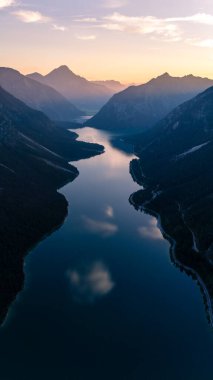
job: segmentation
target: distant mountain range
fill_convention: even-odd
[[[99,110],[109,99],[114,93],[120,91],[125,88],[121,83],[114,81],[89,81],[86,79],[73,73],[67,66],[62,66],[56,69],[55,69],[48,74],[44,76],[38,73],[33,73],[28,75],[28,77],[37,81],[41,83],[52,87],[61,93],[65,97],[70,101],[74,103],[76,106],[88,111]]]
[[[177,106],[195,96],[209,87],[213,85],[213,81],[206,78],[195,77],[191,75],[179,78],[170,76],[167,72],[143,85],[137,86],[132,86],[113,96],[105,106],[91,119],[86,124],[95,128],[129,133],[131,132],[142,131],[154,126],[159,121],[163,118]]]
[[[122,84],[118,81],[112,80],[106,80],[104,81],[94,81],[90,83],[92,83],[103,86],[107,87],[112,93],[116,93],[120,92],[129,86],[127,85]]]
[[[0,201],[1,205],[0,212],[0,296],[0,324],[4,321],[9,306],[23,286],[24,277],[23,268],[23,259],[29,249],[42,238],[61,225],[66,217],[68,205],[66,199],[56,190],[60,187],[76,178],[78,171],[74,166],[67,164],[71,161],[94,156],[103,152],[103,147],[99,145],[84,143],[76,140],[77,135],[59,128],[42,113],[32,109],[0,87]]]
[[[70,121],[80,116],[84,115],[84,112],[79,110],[57,91],[49,86],[39,83],[36,81],[26,77],[17,71],[10,68],[0,67],[0,86],[17,98],[19,99],[29,106],[35,109],[43,112],[51,119],[57,121]]]
[[[213,178],[212,173],[213,151],[213,86],[191,100],[178,107],[153,128],[140,135],[130,138],[135,145],[135,152],[140,159],[131,161],[131,172],[133,177],[144,189],[132,195],[130,201],[137,209],[141,209],[157,217],[162,228],[164,236],[172,243],[171,256],[174,263],[196,278],[203,292],[211,323],[213,325],[213,216]]]

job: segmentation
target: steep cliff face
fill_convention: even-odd
[[[152,214],[158,218],[165,236],[171,243],[171,255],[174,262],[196,278],[204,291],[210,315],[211,323],[213,323],[212,307],[213,303],[213,193],[212,165],[213,155],[213,86],[206,91],[190,101],[177,108],[153,129],[145,134],[133,138],[136,152],[140,159],[132,161],[130,169],[134,179],[145,188],[131,196],[131,203],[137,208]]]
[[[50,86],[61,93],[65,97],[79,107],[83,109],[90,110],[95,110],[99,109],[109,100],[112,95],[121,89],[121,85],[116,82],[93,82],[86,79],[76,74],[67,67],[68,66],[63,65],[55,69],[43,77],[42,75],[37,73],[29,74],[28,77],[34,79],[43,84]],[[119,87],[119,90],[116,89]]]
[[[105,106],[91,119],[86,124],[96,128],[130,133],[141,132],[152,127],[176,107],[182,103],[192,98],[212,85],[213,81],[205,78],[194,77],[192,75],[181,78],[172,77],[166,73],[161,76],[141,86],[133,86],[113,96]]]
[[[72,104],[63,96],[59,92],[47,85],[38,82],[30,78],[26,77],[17,71],[9,68],[5,68],[1,67],[0,70],[0,86],[13,95],[22,101],[30,107],[43,112],[51,119],[57,121],[69,121],[73,120],[78,117],[84,115],[84,112],[78,109]]]

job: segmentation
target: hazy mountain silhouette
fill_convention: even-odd
[[[171,77],[167,72],[143,85],[137,86],[132,86],[120,93],[114,95],[104,107],[91,119],[86,124],[96,128],[110,130],[125,132],[129,132],[142,131],[155,125],[160,120],[166,116],[172,109],[203,91],[212,85],[213,81],[206,78],[195,77],[191,75],[180,78],[178,77]]]
[[[99,154],[103,151],[103,147],[95,144],[90,144],[76,141],[77,135],[58,128],[43,114],[30,108],[20,101],[12,96],[0,87],[0,200],[1,204],[0,213],[0,297],[0,324],[4,321],[9,306],[23,286],[24,277],[23,268],[23,259],[28,250],[42,238],[61,225],[67,214],[67,200],[56,190],[66,183],[75,179],[78,174],[78,170],[67,163],[71,160],[76,160]]]
[[[29,74],[28,77],[29,77],[54,88],[79,107],[89,110],[97,110],[118,90],[114,87],[119,87],[118,91],[120,91],[122,85],[112,81],[102,82],[93,82],[86,79],[74,73],[65,65],[55,69],[45,76],[38,73]]]
[[[127,85],[125,85],[119,82],[120,81],[110,80],[104,80],[102,81],[94,81],[90,83],[92,83],[103,86],[107,87],[111,92],[111,94],[120,92],[129,86]]]
[[[78,109],[73,105],[64,97],[58,92],[54,89],[46,85],[41,84],[36,81],[26,77],[17,71],[9,68],[5,68],[1,67],[0,70],[0,86],[17,98],[24,102],[29,106],[37,110],[44,112],[47,116],[53,120],[62,121],[70,121],[84,114],[83,112]]]
[[[131,161],[131,172],[133,177],[139,184],[143,185],[144,189],[131,196],[131,201],[136,207],[158,216],[164,231],[164,235],[172,244],[171,255],[176,264],[183,267],[197,279],[205,295],[205,300],[208,304],[209,316],[213,324],[212,304],[213,299],[213,196],[212,162],[213,158],[213,86],[201,94],[177,108],[172,112],[154,128],[131,139],[135,144],[135,150],[140,159]]]

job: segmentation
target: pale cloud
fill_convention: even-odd
[[[112,291],[115,285],[112,280],[111,275],[109,271],[105,265],[101,262],[95,262],[87,268],[82,270],[83,269],[77,270],[79,269],[69,270],[67,271],[66,275],[69,281],[72,290],[74,294],[78,301],[83,302],[94,302],[98,298],[105,296]]]
[[[205,39],[201,40],[197,39],[187,39],[185,42],[193,46],[195,46],[205,48],[213,48],[213,39]]]
[[[96,40],[97,36],[96,38],[96,35],[77,35],[76,38],[80,40],[87,41],[92,41]]]
[[[25,23],[47,23],[51,21],[51,18],[45,16],[39,12],[38,11],[20,10],[13,13],[19,20]]]
[[[103,18],[108,22],[102,24],[101,27],[110,30],[116,30],[131,33],[136,33],[140,34],[147,35],[155,34],[163,36],[167,38],[171,38],[175,39],[180,38],[181,32],[177,24],[172,22],[168,22],[167,19],[159,19],[155,17],[151,16],[140,17],[128,16],[116,12],[111,15]]]
[[[15,12],[13,12],[13,16],[14,15],[21,21],[25,23],[46,23],[51,24],[52,28],[52,30],[57,31],[64,32],[69,29],[66,27],[62,25],[59,25],[55,23],[52,24],[53,20],[49,17],[44,15],[41,13],[37,11],[25,10],[18,10]]]
[[[175,18],[167,18],[166,21],[171,22],[191,22],[206,25],[213,25],[213,15],[208,14],[204,13],[200,13],[190,16],[181,17]]]
[[[166,42],[171,42],[186,41],[188,35],[195,30],[184,30],[185,24],[194,24],[206,26],[213,26],[213,15],[205,13],[198,13],[190,16],[163,18],[159,18],[152,16],[130,16],[122,14],[118,12],[114,12],[113,14],[103,17],[92,22],[93,18],[91,18],[91,27],[102,28],[111,31],[125,32],[128,33],[146,35],[153,39],[160,39]],[[192,45],[203,47],[212,47],[211,39],[206,38],[201,41],[195,41]],[[119,1],[107,1],[106,4],[111,5],[107,8],[116,8],[116,3],[118,7]],[[80,19],[78,21],[87,23],[86,19]]]
[[[115,224],[110,223],[103,221],[92,219],[86,216],[83,216],[84,225],[87,230],[92,233],[97,234],[105,238],[113,236],[118,232],[118,226]]]
[[[64,32],[68,30],[67,27],[58,25],[57,24],[53,24],[52,26],[53,30],[58,31]]]
[[[114,9],[123,7],[127,5],[128,3],[128,1],[126,0],[105,0],[102,5],[105,8]]]
[[[125,31],[122,25],[110,23],[104,23],[98,26],[104,29],[106,29],[110,31]]]
[[[0,0],[0,9],[6,8],[11,6],[15,5],[15,1],[13,0]]]
[[[149,226],[143,226],[138,228],[138,232],[141,237],[144,238],[154,240],[163,240],[163,237],[161,232],[157,225],[157,221],[154,217],[153,219],[151,219],[148,225]]]
[[[134,16],[130,16],[124,15],[116,12],[111,15],[104,17],[104,20],[107,20],[106,29],[108,24],[110,29],[115,29],[134,33],[149,34],[154,33],[161,34],[176,35],[180,34],[180,24],[184,22],[189,23],[194,23],[201,24],[209,26],[213,26],[213,15],[202,13],[195,14],[191,16],[180,17],[172,18],[159,18],[152,16],[140,16],[138,17]],[[103,27],[105,26],[103,23]]]
[[[97,18],[93,17],[85,17],[81,18],[78,18],[73,21],[77,22],[93,23],[97,22]]]

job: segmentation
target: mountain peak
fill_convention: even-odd
[[[143,132],[152,127],[172,111],[176,107],[192,98],[205,90],[213,84],[213,81],[200,78],[196,79],[185,79],[182,77],[174,77],[166,72],[160,76],[151,80],[143,85],[129,87],[125,90],[117,94],[91,119],[87,123],[87,125],[101,129],[108,130],[114,130],[123,133],[126,131],[135,133],[137,131]]]
[[[189,75],[185,75],[185,78],[194,78],[196,77],[192,74],[187,74]]]
[[[59,66],[56,70],[61,71],[69,71],[70,72],[71,71],[67,65],[63,65]]]
[[[167,72],[163,73],[162,75],[158,76],[158,78],[162,78],[162,79],[166,78],[170,78],[171,77],[169,73]]]
[[[65,78],[69,76],[76,77],[75,73],[72,71],[71,71],[69,67],[65,65],[62,65],[57,68],[53,70],[48,74],[47,73],[47,77],[50,76],[54,75],[54,76],[58,75],[56,76],[61,76],[65,77]]]
[[[170,79],[175,78],[173,77],[167,72],[166,72],[162,74],[156,77],[155,77],[152,79],[146,84],[145,85],[153,84],[156,85],[156,83],[162,86],[163,84],[171,82],[170,81]],[[143,86],[142,84],[141,86]]]
[[[66,74],[70,74],[75,75],[71,69],[66,65],[62,65],[60,66],[54,70],[52,71],[55,72]]]
[[[20,76],[20,72],[18,70],[8,67],[0,67],[0,71],[3,72],[8,73],[19,74]]]
[[[82,115],[82,111],[80,111],[71,103],[58,92],[50,86],[45,84],[45,78],[41,74],[35,73],[26,77],[17,71],[9,68],[0,68],[0,84],[3,89],[15,97],[19,99],[27,105],[37,110],[45,113],[51,120],[62,121],[70,121]]]

